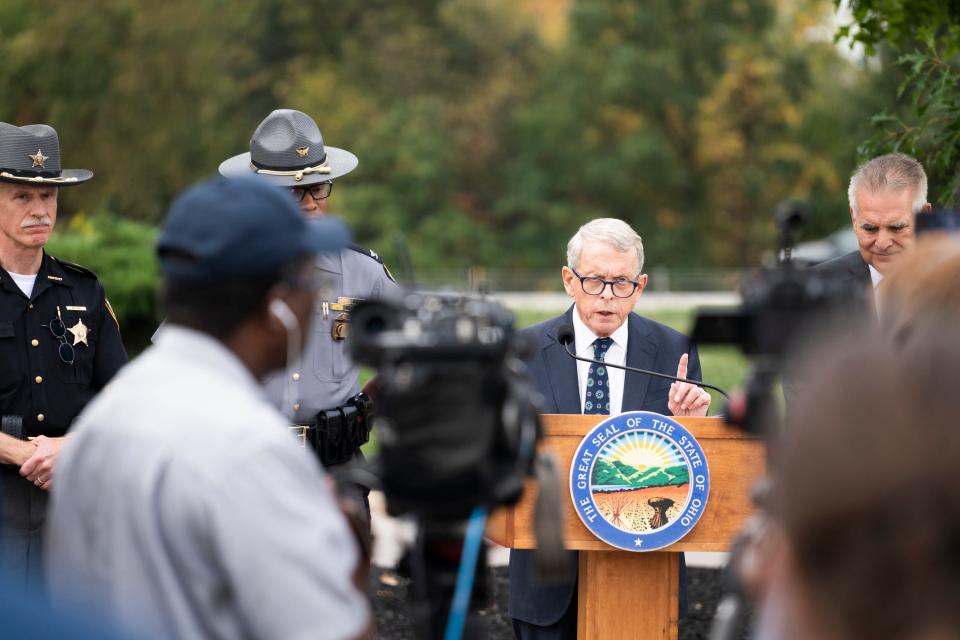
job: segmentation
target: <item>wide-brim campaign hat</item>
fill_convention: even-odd
[[[60,186],[68,186],[82,183],[92,178],[94,172],[84,169],[61,169],[61,163],[59,141],[57,133],[52,127],[44,124],[36,124],[19,127],[0,121],[0,181],[33,184],[50,184]]]
[[[325,145],[320,130],[312,118],[302,112],[288,109],[273,110],[256,129],[250,141],[250,151],[230,158],[219,165],[219,173],[228,177],[255,176],[265,180],[278,187],[289,187],[304,186],[333,180],[350,172],[358,165],[358,158],[349,151]]]

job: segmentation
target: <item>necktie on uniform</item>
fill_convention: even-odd
[[[607,369],[604,365],[592,363],[589,369],[583,410],[583,414],[609,414],[610,409],[609,388]],[[613,343],[612,337],[597,338],[594,342],[594,360],[604,361],[606,353]]]

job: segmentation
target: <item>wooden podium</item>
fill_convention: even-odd
[[[574,510],[569,497],[569,472],[572,458],[584,435],[606,417],[581,415],[543,415],[544,446],[555,451],[563,485],[565,539],[567,548],[580,550],[578,594],[578,640],[659,639],[677,639],[679,562],[676,553],[683,551],[726,551],[753,508],[750,498],[752,485],[765,471],[765,451],[762,441],[726,424],[719,418],[674,418],[696,437],[706,455],[710,476],[710,492],[706,507],[699,521],[686,537],[661,551],[638,553],[618,550],[595,537],[582,523]],[[487,537],[502,546],[528,550],[536,546],[532,523],[537,484],[529,481],[523,496],[516,505],[493,512],[487,527]]]

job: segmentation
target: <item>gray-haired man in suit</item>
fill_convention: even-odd
[[[901,255],[912,247],[915,241],[915,215],[932,210],[927,198],[928,183],[926,174],[920,162],[904,154],[895,153],[876,157],[860,166],[851,177],[848,194],[851,223],[859,244],[858,250],[816,266],[814,270],[824,277],[851,280],[865,288],[876,288]]]
[[[607,393],[599,394],[589,384],[589,365],[572,359],[557,339],[558,329],[568,323],[574,327],[575,341],[573,347],[578,355],[593,358],[599,354],[605,362],[647,369],[694,380],[702,379],[697,350],[687,337],[664,325],[631,313],[648,281],[643,271],[644,254],[640,236],[624,221],[609,218],[592,220],[580,228],[568,243],[567,264],[561,269],[565,289],[575,304],[562,315],[525,330],[535,347],[527,362],[531,378],[544,400],[543,412],[575,414],[583,413],[616,414],[626,411],[642,410],[681,416],[705,416],[711,400],[703,388],[608,367]],[[534,582],[530,551],[512,551],[510,565],[510,613],[517,636],[522,639],[572,639],[576,637],[576,574],[563,584],[546,586]]]

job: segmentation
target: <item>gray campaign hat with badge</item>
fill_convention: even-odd
[[[20,127],[0,121],[0,180],[8,182],[65,186],[79,184],[93,178],[93,172],[85,169],[62,169],[58,135],[52,127],[44,124],[34,124]]]
[[[329,181],[347,174],[359,165],[357,157],[349,151],[325,145],[319,128],[311,117],[302,112],[288,109],[277,109],[267,116],[256,129],[250,142],[250,151],[230,158],[220,164],[219,173],[227,177],[256,176],[278,187],[291,187],[304,186]]]

